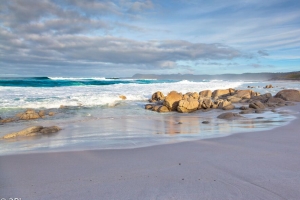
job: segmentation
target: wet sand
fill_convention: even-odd
[[[288,125],[271,130],[265,131],[236,134],[227,137],[164,145],[133,149],[113,150],[99,150],[55,153],[46,153],[0,156],[0,198],[45,199],[268,199],[272,200],[281,199],[300,199],[300,113],[300,103],[292,109],[298,111],[297,118]]]

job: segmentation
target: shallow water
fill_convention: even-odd
[[[48,151],[66,151],[92,149],[105,149],[132,148],[200,139],[225,136],[236,133],[271,129],[286,124],[294,118],[292,113],[286,106],[287,113],[266,111],[260,114],[247,114],[241,119],[232,121],[222,120],[216,118],[222,111],[217,109],[208,112],[198,111],[189,114],[175,113],[157,113],[143,109],[153,92],[160,90],[165,94],[173,89],[183,93],[208,89],[212,90],[226,88],[247,89],[248,85],[253,86],[252,90],[259,92],[263,94],[269,92],[273,95],[283,88],[290,88],[299,89],[299,84],[295,82],[234,82],[226,81],[194,82],[186,81],[168,82],[160,81],[160,83],[155,82],[139,84],[135,83],[94,86],[41,87],[0,87],[0,91],[3,95],[0,99],[0,114],[1,118],[11,117],[18,113],[26,110],[26,108],[45,109],[56,113],[55,117],[48,117],[44,119],[14,122],[0,125],[0,137],[8,133],[21,130],[28,127],[37,125],[48,126],[58,125],[62,128],[61,132],[45,137],[33,137],[14,140],[0,140],[0,155],[22,153]],[[276,88],[266,89],[262,87],[271,83]],[[120,94],[127,96],[127,100],[123,101],[118,98]],[[70,107],[63,109],[57,109],[62,104]],[[203,124],[202,121],[209,121],[209,124]]]

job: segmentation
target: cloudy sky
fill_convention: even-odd
[[[80,76],[119,77],[130,76],[136,73],[153,73],[157,74],[176,73],[211,74],[231,73],[300,71],[300,0],[270,0],[266,1],[258,0],[174,0],[115,0],[111,1],[97,0],[0,0],[0,76]]]

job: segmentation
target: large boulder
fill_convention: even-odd
[[[218,116],[216,116],[218,117],[216,118],[229,120],[239,118],[241,117],[239,114],[230,112],[225,112],[227,113],[223,113]]]
[[[283,100],[287,101],[291,101],[300,102],[300,91],[298,90],[290,89],[286,89],[288,90],[282,90],[277,93],[274,97],[283,99]]]
[[[178,112],[187,113],[192,112],[197,110],[199,105],[199,101],[192,98],[191,98],[184,100],[180,100],[178,105],[177,110]]]
[[[200,97],[211,98],[212,94],[212,91],[210,90],[206,90],[199,92],[199,95]]]
[[[229,89],[225,89],[215,90],[212,94],[212,98],[214,99],[220,96],[229,95],[233,95],[235,91],[234,89],[230,88]]]
[[[253,93],[255,93],[251,90],[239,90],[233,95],[236,97],[244,99],[250,99],[251,98]]]
[[[176,111],[180,100],[182,100],[182,94],[179,93],[175,91],[171,91],[166,97],[163,104],[164,105],[171,111]]]
[[[268,104],[285,104],[285,101],[284,100],[280,98],[271,97],[265,102]]]

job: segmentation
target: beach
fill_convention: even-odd
[[[149,147],[128,149],[77,151],[70,152],[38,153],[0,156],[0,190],[1,198],[44,199],[273,199],[300,199],[300,160],[299,156],[300,148],[299,116],[300,107],[299,103],[289,109],[296,111],[296,119],[284,126],[269,130],[236,134],[225,137],[200,140],[170,144],[158,145]]]

